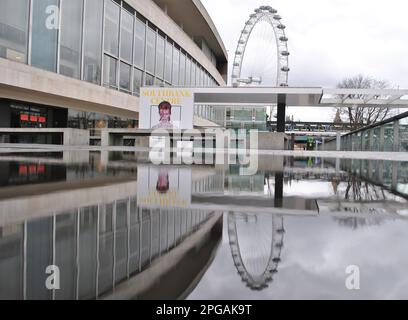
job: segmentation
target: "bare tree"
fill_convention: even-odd
[[[342,123],[342,121],[340,113],[340,109],[339,107],[336,111],[335,117],[334,118],[333,123]]]
[[[391,112],[391,108],[388,106],[364,105],[366,106],[351,105],[347,107],[335,107],[345,121],[349,122],[353,130],[384,120]],[[388,82],[381,80],[377,80],[360,74],[350,78],[344,78],[337,86],[337,88],[371,89],[384,89],[389,87]],[[352,99],[357,99],[364,98],[364,96],[357,95],[348,97]]]

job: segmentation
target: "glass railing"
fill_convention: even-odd
[[[361,151],[394,152],[408,152],[408,112],[406,112],[375,124],[370,125],[360,129],[351,132],[341,137],[341,151]],[[323,150],[336,150],[336,139],[328,140],[323,147]]]

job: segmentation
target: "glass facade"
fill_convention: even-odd
[[[156,32],[150,28],[147,28],[146,37],[146,71],[153,75],[155,74],[155,59],[156,39]]]
[[[31,65],[50,71],[56,71],[57,59],[57,49],[59,21],[59,6],[58,8],[59,0],[32,0],[32,23],[31,46]]]
[[[105,9],[105,30],[104,47],[105,51],[117,57],[119,50],[119,32],[120,12],[120,8],[115,2],[111,1],[107,1]]]
[[[145,37],[146,27],[145,23],[136,18],[135,23],[135,39],[134,58],[134,64],[140,68],[144,69],[145,65]]]
[[[3,287],[9,290],[1,290],[0,299],[23,299],[42,300],[65,299],[95,299],[113,291],[116,285],[138,274],[155,263],[155,259],[166,254],[196,232],[204,224],[214,216],[214,212],[182,209],[164,210],[145,208],[137,205],[136,196],[105,203],[96,203],[86,207],[74,208],[66,212],[58,212],[54,215],[24,223],[17,224],[6,233],[0,227],[0,251],[8,256],[0,261],[0,280]],[[60,290],[48,290],[44,285],[45,277],[39,277],[48,265],[56,264],[60,269]]]
[[[408,150],[408,115],[407,117],[399,120],[398,127],[399,150],[399,151],[403,152],[407,152]]]
[[[62,1],[61,6],[61,29],[60,62],[60,73],[69,77],[80,78],[80,72],[82,37],[82,12],[83,0],[72,0],[68,1]]]
[[[240,107],[242,108],[234,107],[235,108],[221,106],[201,105],[195,105],[194,112],[197,116],[207,119],[227,129],[256,129],[262,131],[267,131],[267,126],[266,117],[267,111],[265,107]]]
[[[175,48],[173,50],[173,65],[172,80],[172,84],[176,86],[180,85],[179,84],[179,62],[180,54],[179,49]]]
[[[140,70],[135,68],[134,70],[133,85],[133,92],[137,94],[139,94],[140,90],[141,85],[142,87],[143,76],[143,72]]]
[[[133,48],[133,34],[134,16],[130,14],[130,13],[123,9],[122,11],[121,24],[121,51],[120,49],[121,55],[121,59],[124,60],[130,64],[132,64]]]
[[[166,41],[165,50],[165,80],[169,83],[171,83],[172,79],[172,62],[173,48],[172,44],[168,41]]]
[[[159,79],[163,80],[164,78],[164,59],[165,45],[165,41],[163,37],[159,36],[157,37],[156,54],[156,75]]]
[[[101,33],[103,22],[103,2],[99,0],[87,0],[86,2],[84,26],[84,44],[83,79],[89,82],[97,84],[101,84],[101,72],[102,68],[101,64],[102,50],[102,31]]]
[[[131,67],[127,64],[123,62],[121,62],[120,73],[120,89],[125,91],[130,92],[131,90],[130,83],[131,85]]]
[[[107,55],[105,55],[104,60],[104,78],[103,76],[104,81],[104,85],[112,88],[116,88],[117,82],[117,60],[114,58]]]
[[[185,84],[185,77],[186,79],[185,72],[186,74],[185,70],[186,58],[184,54],[182,53],[180,53],[180,57],[179,64],[180,62],[179,71],[179,84],[180,86],[184,86]]]
[[[138,96],[140,89],[137,85],[169,85],[214,86],[218,85],[205,69],[162,31],[158,29],[123,1],[102,0],[1,0],[0,5],[0,57],[33,65],[33,66],[74,78],[109,87],[116,90],[121,90]],[[8,14],[12,11],[13,15]]]
[[[0,21],[0,57],[20,62],[27,63],[27,52],[29,5],[29,0],[1,0]],[[13,15],[9,13],[13,11]]]

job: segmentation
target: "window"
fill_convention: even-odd
[[[154,83],[155,86],[160,86],[158,87],[163,86],[163,81],[157,78],[155,78]]]
[[[174,86],[178,86],[179,84],[179,57],[180,53],[178,49],[174,48],[173,53],[173,62],[172,79],[172,83]]]
[[[132,63],[132,59],[133,39],[133,16],[129,13],[123,9],[122,8],[121,30],[121,59],[125,60],[130,63]]]
[[[80,221],[78,232],[79,232],[79,244],[80,249],[78,253],[78,258],[80,269],[78,280],[79,281],[78,294],[80,299],[90,299],[95,296],[96,288],[96,278],[95,276],[97,268],[96,258],[97,256],[97,226],[98,206],[91,206],[93,207],[81,208],[79,217]]]
[[[404,118],[400,120],[399,121],[399,131],[398,135],[399,139],[398,146],[399,144],[399,151],[402,152],[407,152],[408,150],[408,118]]]
[[[173,47],[171,43],[167,41],[166,40],[165,51],[165,79],[166,81],[171,82],[172,72],[172,61]]]
[[[99,0],[86,0],[84,31],[84,80],[96,84],[100,84],[101,80],[101,65],[102,43],[102,26],[103,6],[103,2]]]
[[[200,85],[200,70],[201,70],[199,65],[197,63],[196,68],[196,84],[195,84],[198,88]]]
[[[28,11],[29,0],[1,0],[0,21],[0,57],[20,62],[27,63],[27,49]]]
[[[81,40],[82,26],[82,12],[83,0],[71,0],[69,1],[62,1],[61,14],[61,36],[60,59],[60,73],[64,75],[76,78],[80,78],[81,48],[82,38]]]
[[[161,79],[163,79],[164,75],[164,53],[165,41],[163,37],[159,36],[157,38],[156,58],[156,76],[157,76]]]
[[[204,72],[202,68],[200,66],[200,70],[199,74],[200,72],[200,77],[199,82],[201,87],[204,86]]]
[[[180,53],[180,60],[179,77],[179,84],[180,86],[184,86],[185,84],[185,72],[186,56],[182,53]]]
[[[62,290],[56,290],[55,295],[56,299],[75,299],[76,295],[76,247],[76,239],[77,225],[76,220],[77,214],[77,210],[57,215],[55,221],[55,263],[64,271],[64,275],[61,279],[61,286]]]
[[[119,44],[119,26],[120,8],[117,4],[112,1],[108,0],[106,3],[105,16],[105,50],[115,56],[118,56]]]
[[[196,65],[193,60],[191,66],[191,86],[195,86],[196,84]]]
[[[135,68],[134,71],[133,86],[133,90],[134,94],[140,94],[140,88],[142,85],[142,80],[143,72],[140,70]]]
[[[146,27],[144,23],[138,19],[136,19],[135,24],[135,37],[134,58],[134,63],[139,67],[144,69],[145,61],[145,33]]]
[[[32,41],[31,64],[36,67],[51,71],[56,71],[58,28],[58,0],[33,0],[32,17]],[[14,13],[14,10],[10,11]]]
[[[104,81],[104,85],[110,87],[117,88],[117,60],[107,55],[105,55],[104,60],[104,78],[103,76]]]
[[[150,28],[147,28],[146,41],[146,71],[150,72],[150,73],[154,74],[155,70],[155,57],[156,37],[156,32]]]
[[[130,91],[131,72],[131,68],[128,64],[121,62],[120,71],[120,89],[128,91]]]
[[[185,84],[186,86],[190,86],[191,84],[191,62],[190,58],[187,57],[186,62],[186,79]]]
[[[145,85],[148,86],[153,86],[154,84],[154,77],[152,75],[146,74],[145,79]]]

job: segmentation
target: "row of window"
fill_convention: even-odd
[[[137,207],[137,199],[133,198],[104,205],[97,205],[73,210],[54,216],[28,222],[26,228],[22,225],[16,225],[2,236],[2,230],[0,226],[0,249],[9,259],[0,259],[0,299],[52,299],[52,291],[46,289],[40,277],[44,272],[45,268],[53,262],[61,268],[61,289],[55,291],[55,299],[93,299],[111,290],[115,285],[146,268],[158,256],[178,245],[180,241],[199,228],[201,224],[209,219],[212,214],[204,211],[194,210],[174,210],[162,211]],[[27,268],[22,268],[25,263]]]
[[[97,84],[101,84],[130,93],[138,94],[140,86],[146,85],[205,86],[216,86],[216,82],[204,68],[168,37],[122,1],[104,0],[2,0],[0,4],[0,57],[31,64],[33,66]]]

